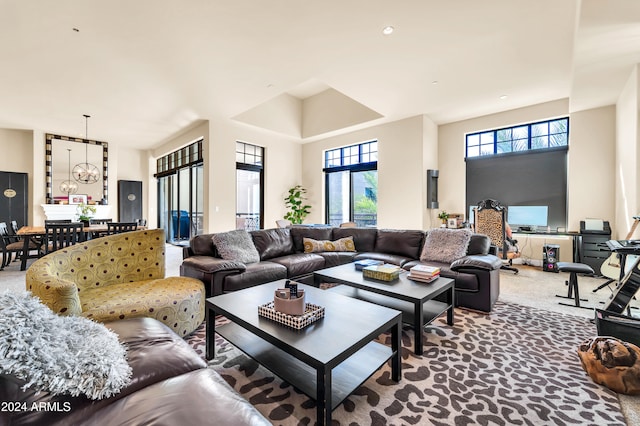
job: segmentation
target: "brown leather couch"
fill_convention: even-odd
[[[128,348],[128,361],[133,371],[132,382],[118,394],[101,400],[91,400],[85,397],[55,396],[48,393],[21,389],[24,382],[11,376],[0,375],[0,401],[11,403],[12,409],[0,411],[0,425],[165,425],[205,425],[213,422],[217,425],[272,425],[269,421],[229,386],[219,374],[208,368],[206,362],[181,338],[161,322],[151,318],[134,318],[106,324]]]
[[[208,297],[246,288],[280,279],[287,278],[313,284],[312,275],[314,271],[362,259],[374,259],[398,265],[406,269],[418,263],[427,232],[419,230],[396,230],[369,228],[297,227],[260,230],[249,232],[260,255],[260,262],[246,264],[222,259],[219,255],[212,239],[213,234],[200,235],[191,239],[190,246],[184,248],[181,275],[196,278],[204,282]],[[455,279],[456,305],[489,313],[499,294],[499,270],[502,264],[499,258],[489,253],[491,246],[489,238],[485,235],[473,234],[466,256],[449,264],[437,262],[426,262],[441,267],[441,276]],[[352,235],[357,252],[334,252],[304,253],[303,238],[334,241]]]

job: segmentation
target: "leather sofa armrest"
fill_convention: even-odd
[[[231,261],[210,256],[203,256],[198,255],[194,256],[191,256],[183,260],[183,266],[192,268],[201,272],[211,274],[222,271],[235,272],[240,273],[246,271],[246,265],[241,262]]]
[[[487,254],[489,255],[472,255],[466,256],[455,261],[450,266],[450,270],[457,271],[461,269],[469,269],[492,270],[500,269],[502,265],[502,261],[495,255]]]

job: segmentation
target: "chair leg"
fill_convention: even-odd
[[[567,296],[557,295],[555,296],[561,298],[572,299],[574,300],[574,304],[560,302],[558,303],[562,305],[576,307],[586,309],[594,309],[586,306],[581,306],[580,301],[588,301],[588,299],[581,299],[579,295],[579,290],[577,274],[576,272],[570,272],[569,282],[565,281],[565,284],[568,285],[568,291]]]

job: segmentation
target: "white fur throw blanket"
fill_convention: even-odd
[[[82,317],[72,316],[58,316],[29,293],[14,293],[6,292],[0,296],[0,373],[8,374],[26,382],[22,389],[30,388],[55,394],[67,394],[73,396],[85,395],[92,399],[101,399],[116,394],[130,382],[132,371],[126,360],[126,349],[119,342],[116,334],[109,330],[103,325]]]

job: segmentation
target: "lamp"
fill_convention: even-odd
[[[68,179],[62,182],[60,185],[59,189],[64,193],[69,194],[73,194],[77,192],[78,187],[76,183],[71,180],[71,168],[70,164],[71,160],[70,157],[71,149],[68,148],[68,158],[69,156],[68,165]]]
[[[100,176],[99,169],[94,165],[88,162],[88,121],[89,115],[84,114],[85,119],[86,123],[85,144],[85,163],[80,163],[74,166],[73,171],[73,176],[76,181],[83,184],[91,184],[97,182]]]

